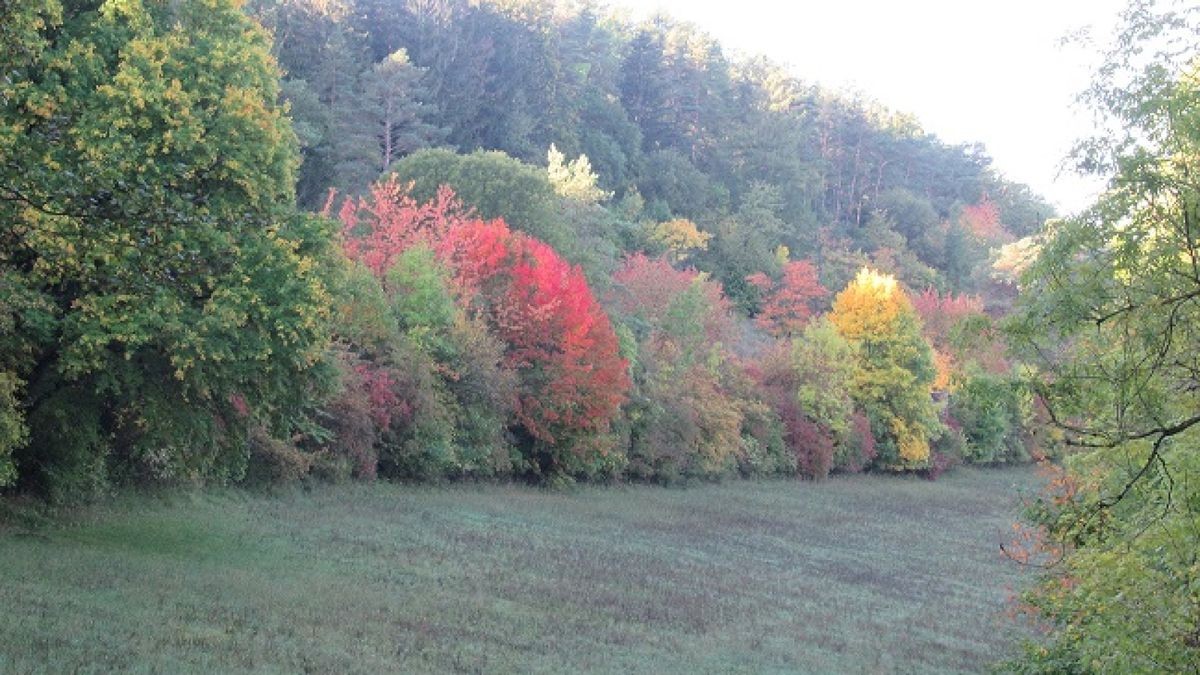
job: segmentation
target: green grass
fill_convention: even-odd
[[[382,484],[324,487],[269,497],[227,490],[158,499],[131,496],[58,525],[0,530],[0,672],[193,671],[339,672],[427,671],[852,672],[976,671],[1003,656],[1019,631],[1005,616],[1010,591],[1024,572],[997,551],[1016,513],[1017,490],[1034,488],[1031,470],[959,470],[934,483],[914,478],[854,476],[819,483],[737,482],[680,489],[646,487],[584,488],[563,494],[515,486],[411,487]]]

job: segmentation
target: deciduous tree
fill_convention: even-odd
[[[752,276],[747,280],[763,292],[762,308],[755,320],[758,325],[778,337],[791,337],[799,334],[813,316],[818,303],[828,296],[828,291],[820,283],[815,266],[810,261],[794,261],[784,264],[782,278],[776,282],[760,272]]]
[[[586,475],[612,469],[613,440],[608,431],[629,386],[627,364],[619,355],[617,339],[610,322],[592,294],[581,271],[566,262],[546,244],[524,234],[512,231],[501,221],[473,221],[450,230],[444,255],[456,275],[460,288],[469,289],[472,308],[483,316],[505,345],[505,363],[519,375],[517,418],[529,441],[529,468],[543,474]]]
[[[921,334],[920,322],[907,295],[894,278],[865,268],[835,299],[830,319],[840,332],[858,348],[857,370],[853,389],[855,400],[869,416],[877,443],[877,463],[889,468],[919,468],[929,460],[929,440],[941,429],[929,394],[935,375],[931,348]]]
[[[1200,56],[1195,41],[1200,19],[1194,7],[1137,0],[1124,12],[1115,42],[1086,97],[1105,124],[1105,134],[1081,145],[1077,154],[1083,167],[1110,178],[1107,192],[1080,216],[1051,224],[1035,263],[1022,276],[1020,310],[1009,337],[1036,369],[1033,380],[1057,429],[1076,452],[1068,461],[1069,478],[1077,489],[1062,499],[1043,498],[1032,513],[1061,564],[1052,567],[1043,584],[1027,598],[1056,629],[1044,643],[1033,646],[1023,667],[1030,672],[1175,672],[1193,669],[1199,660],[1196,550],[1199,545],[1196,441],[1200,438],[1200,333],[1200,228],[1200,131],[1196,103],[1200,96]]]
[[[117,477],[172,480],[235,479],[246,467],[245,425],[253,418],[282,435],[312,392],[327,343],[328,322],[326,280],[330,233],[323,221],[294,212],[297,142],[279,101],[278,69],[269,54],[269,37],[230,0],[180,3],[138,0],[62,5],[55,1],[19,9],[13,23],[4,17],[5,32],[15,29],[20,39],[5,44],[16,60],[5,60],[0,95],[0,304],[15,314],[16,350],[5,350],[3,372],[25,385],[5,389],[28,415],[29,442],[16,456],[24,484],[67,498]]]

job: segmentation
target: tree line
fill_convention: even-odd
[[[984,252],[1025,227],[1001,201],[1006,184],[986,170],[981,157],[878,122],[860,104],[821,98],[762,62],[730,63],[713,41],[661,19],[639,27],[601,17],[601,8],[546,5],[323,3],[165,3],[16,3],[6,6],[2,198],[3,218],[3,480],[19,489],[67,501],[129,483],[182,483],[383,476],[408,479],[509,475],[545,480],[638,478],[659,481],[777,473],[821,477],[831,470],[932,469],[962,459],[994,462],[1029,456],[1031,400],[1011,384],[1006,362],[983,358],[996,340],[984,297],[954,292],[953,274],[921,264],[894,224],[928,221]],[[836,109],[860,121],[855,169],[846,178],[861,205],[868,165],[879,200],[905,206],[858,215],[840,206],[844,123],[827,119]],[[920,182],[944,161],[958,165],[958,187]],[[766,151],[763,125],[785,125],[769,139],[825,153]],[[872,157],[886,148],[906,155],[904,172],[888,173]],[[933,404],[934,381],[943,392],[971,382],[952,406]],[[788,106],[767,101],[767,80],[791,92]],[[1004,284],[981,277],[976,285],[1004,302]],[[879,237],[887,246],[864,247],[845,237]],[[811,183],[809,196],[794,202],[801,174]],[[612,124],[586,122],[603,111]]]

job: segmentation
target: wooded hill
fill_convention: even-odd
[[[715,275],[741,307],[754,311],[759,296],[744,280],[756,271],[779,275],[778,246],[786,246],[793,258],[813,258],[827,287],[840,289],[865,262],[898,275],[910,288],[975,293],[987,288],[989,249],[1037,230],[1053,210],[1044,200],[995,172],[982,146],[945,144],[912,117],[862,98],[825,89],[762,57],[730,58],[714,38],[685,23],[661,15],[640,23],[595,2],[424,0],[253,0],[247,9],[275,35],[274,51],[284,71],[283,88],[304,151],[298,189],[301,204],[319,209],[330,187],[356,195],[399,158],[425,147],[447,147],[457,151],[496,150],[529,164],[545,166],[551,144],[568,157],[585,155],[611,198],[605,203],[621,220],[662,222],[686,217],[714,236],[711,247],[692,262]]]

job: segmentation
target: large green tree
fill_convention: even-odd
[[[430,201],[442,186],[449,186],[463,204],[474,209],[477,215],[485,219],[502,219],[516,228],[550,243],[554,248],[571,256],[576,250],[575,233],[566,229],[560,219],[560,200],[545,170],[521,162],[499,151],[479,152],[463,155],[442,149],[427,149],[416,152],[394,164],[390,169],[402,182],[411,183],[410,194],[419,201]]]
[[[296,214],[293,192],[298,161],[296,138],[279,102],[278,69],[269,54],[268,35],[231,0],[115,0],[87,3],[51,1],[18,5],[3,20],[4,77],[0,77],[0,335],[0,418],[10,419],[13,400],[28,429],[28,442],[18,443],[14,454],[20,482],[58,497],[102,485],[114,478],[179,480],[238,477],[247,465],[243,428],[260,422],[282,433],[304,402],[326,344],[326,289],[321,276],[330,235],[322,221]],[[23,436],[19,428],[0,423],[0,445]]]
[[[1048,535],[1044,543],[1060,561],[1028,599],[1056,629],[1048,641],[1031,649],[1023,669],[1041,672],[1193,672],[1200,661],[1200,563],[1200,493],[1195,482],[1199,465],[1195,448],[1200,436],[1200,182],[1200,51],[1200,11],[1140,0],[1127,8],[1116,41],[1086,98],[1109,124],[1104,135],[1079,147],[1083,168],[1111,177],[1106,193],[1081,216],[1056,223],[1045,236],[1040,257],[1023,278],[1021,313],[1011,332],[1027,359],[1039,365],[1035,382],[1061,435],[1076,450],[1053,498],[1040,501],[1033,515]]]

